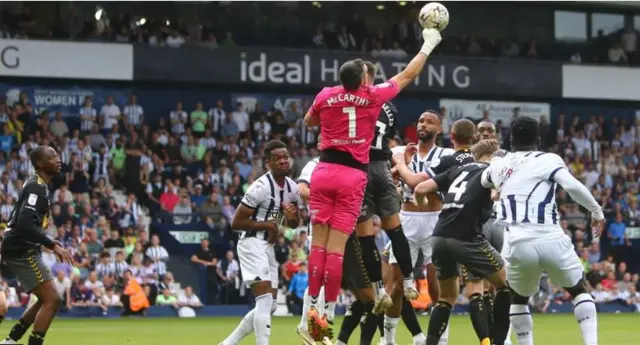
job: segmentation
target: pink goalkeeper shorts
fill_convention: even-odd
[[[367,182],[367,172],[339,164],[320,162],[312,174],[310,184],[310,207],[312,224],[327,225],[331,228],[350,235],[354,230],[359,216]]]

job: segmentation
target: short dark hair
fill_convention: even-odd
[[[475,126],[473,122],[467,119],[462,119],[455,121],[452,127],[452,132],[454,135],[456,143],[463,145],[472,145],[474,140],[476,131]]]
[[[369,77],[371,77],[372,82],[375,77],[377,70],[377,65],[374,63],[370,61],[364,61],[364,63],[367,67],[367,73]]]
[[[529,116],[520,115],[513,120],[511,124],[511,142],[513,147],[530,147],[536,145],[539,137],[539,125],[538,121],[534,118]]]
[[[276,149],[285,148],[286,148],[286,146],[283,141],[277,140],[271,140],[265,144],[264,150],[264,154],[267,159],[271,159],[271,152]]]
[[[362,83],[363,76],[365,63],[362,59],[355,59],[346,62],[342,65],[339,71],[339,76],[340,82],[344,89],[348,91],[354,91],[358,89]]]
[[[439,118],[440,121],[442,121],[442,117],[441,112],[433,109],[428,109],[424,111],[423,114],[426,113],[431,113],[435,115]]]
[[[34,168],[38,168],[40,165],[40,163],[46,159],[46,151],[48,147],[49,146],[38,146],[38,147],[32,150],[29,155],[30,160]]]

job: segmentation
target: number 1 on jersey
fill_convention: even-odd
[[[347,114],[348,116],[348,134],[349,138],[350,138],[356,137],[356,108],[354,107],[343,107],[342,109],[343,113]]]

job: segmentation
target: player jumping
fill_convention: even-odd
[[[236,211],[231,222],[231,229],[243,232],[237,244],[238,257],[243,278],[250,287],[255,297],[255,307],[242,320],[239,325],[220,345],[236,345],[254,330],[257,345],[268,345],[271,331],[271,315],[277,308],[278,267],[273,246],[279,234],[279,220],[283,215],[289,227],[294,228],[299,224],[298,206],[300,199],[297,183],[287,176],[290,170],[288,150],[283,142],[276,140],[265,143],[264,154],[269,171],[251,184]]]
[[[540,143],[538,120],[527,116],[520,116],[513,120],[511,127],[511,145],[513,152],[502,158],[495,158],[482,176],[483,187],[500,189],[501,220],[509,223],[508,252],[506,256],[508,281],[514,292],[513,303],[511,307],[511,321],[519,345],[533,345],[533,323],[527,302],[530,296],[538,292],[539,280],[544,270],[554,283],[561,286],[573,297],[574,313],[581,330],[583,339],[585,345],[597,345],[597,315],[594,300],[588,292],[583,269],[570,238],[565,234],[559,225],[555,194],[558,183],[577,202],[591,212],[593,237],[598,237],[604,225],[604,217],[602,209],[587,188],[570,173],[561,157],[556,154],[537,151]]]
[[[434,29],[424,29],[423,34],[424,42],[421,51],[412,60],[403,71],[385,83],[374,86],[366,86],[366,77],[367,67],[361,59],[349,61],[342,65],[339,72],[340,86],[325,88],[319,93],[305,118],[305,125],[310,126],[320,126],[322,135],[320,161],[311,179],[310,203],[313,231],[312,248],[309,258],[309,292],[313,302],[308,315],[309,329],[314,339],[320,340],[326,335],[332,333],[335,306],[338,296],[342,279],[342,264],[345,245],[356,224],[366,187],[369,158],[369,149],[373,141],[375,125],[382,105],[393,98],[419,75],[425,65],[427,57],[441,41],[440,33]],[[320,289],[324,284],[326,305],[324,316],[319,315],[316,305]],[[408,245],[405,237],[404,243],[408,252]]]
[[[392,305],[392,300],[384,288],[382,276],[380,257],[375,241],[375,232],[371,218],[376,214],[381,218],[381,225],[387,234],[393,246],[396,246],[396,251],[405,247],[404,242],[407,242],[399,216],[400,205],[395,184],[391,173],[389,164],[392,155],[388,143],[395,132],[395,125],[397,109],[390,101],[383,105],[376,123],[374,140],[370,148],[370,161],[368,171],[368,180],[361,210],[356,229],[363,252],[364,263],[374,286],[376,298],[373,310],[373,314],[380,314]],[[402,255],[397,255],[401,271],[404,277],[404,294],[409,299],[417,299],[418,293],[414,287],[412,259],[408,252],[402,252]],[[364,62],[367,66],[367,74],[368,84],[372,85],[376,74],[376,65],[370,62]]]
[[[27,179],[11,214],[4,235],[1,251],[2,261],[9,267],[25,290],[36,295],[38,300],[26,309],[17,324],[13,326],[8,336],[2,343],[7,344],[17,344],[32,324],[33,329],[28,341],[28,345],[42,345],[46,334],[62,302],[53,281],[53,277],[41,255],[42,247],[52,250],[60,261],[71,264],[73,260],[71,255],[59,243],[48,238],[43,230],[48,227],[50,203],[49,198],[50,192],[48,186],[61,169],[61,162],[55,150],[47,146],[39,146],[30,153],[30,159],[36,173]]]
[[[458,264],[462,265],[477,276],[487,279],[497,288],[494,315],[494,329],[490,331],[481,293],[472,294],[469,298],[469,309],[474,329],[482,345],[503,345],[509,326],[510,293],[506,280],[503,261],[500,255],[488,242],[482,234],[482,227],[487,221],[492,210],[491,191],[483,187],[480,180],[482,173],[487,167],[487,163],[499,148],[498,142],[494,140],[484,140],[473,146],[472,151],[478,162],[454,167],[417,186],[414,191],[417,202],[424,202],[424,196],[435,191],[446,192],[443,208],[433,234],[433,258],[437,268],[440,288],[440,298],[431,312],[426,345],[437,345],[448,324],[450,313],[458,297],[459,292],[458,273]],[[493,333],[495,339],[490,338]]]

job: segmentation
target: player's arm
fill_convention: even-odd
[[[416,200],[424,198],[427,194],[437,192],[437,191],[448,190],[450,182],[449,179],[450,171],[446,171],[441,173],[426,181],[419,183],[415,188],[414,193],[416,197]]]
[[[264,201],[266,193],[264,190],[265,187],[263,181],[255,181],[250,187],[234,214],[231,224],[231,230],[240,230],[253,232],[260,231],[272,231],[275,227],[277,228],[273,222],[263,221],[259,221],[252,219],[259,205]]]
[[[310,195],[310,190],[308,182],[304,181],[301,181],[299,178],[298,183],[298,187],[300,195],[301,200],[308,204]]]
[[[287,226],[290,228],[297,228],[300,224],[300,218],[299,207],[302,203],[302,199],[300,195],[299,191],[294,189],[294,193],[295,197],[293,202],[290,204],[283,205],[283,213],[285,217],[287,222]]]
[[[300,197],[304,202],[308,203],[310,194],[310,183],[311,175],[316,166],[313,161],[306,164],[303,168],[297,180]]]
[[[593,196],[591,192],[564,167],[560,167],[553,170],[548,180],[557,182],[570,196],[574,200],[591,212],[593,218],[597,221],[604,220],[604,215],[601,207]]]
[[[320,126],[319,107],[320,102],[319,99],[325,89],[324,89],[315,97],[314,101],[304,117],[304,125],[309,127]]]
[[[35,242],[49,249],[54,249],[55,245],[55,242],[46,236],[41,226],[41,219],[39,215],[40,210],[46,209],[47,205],[46,186],[36,183],[32,183],[25,188],[24,192],[24,200],[21,202],[17,217],[16,229],[11,229],[11,231],[21,231],[27,236]]]
[[[422,71],[429,56],[442,39],[439,31],[435,29],[424,29],[422,34],[424,42],[420,51],[409,63],[405,68],[405,69],[389,80],[397,85],[398,92],[405,88],[417,78]]]
[[[504,172],[502,161],[503,163],[503,157],[494,157],[491,161],[489,166],[482,172],[481,177],[481,184],[484,188],[500,190],[503,179]]]

